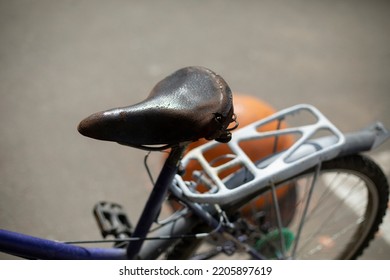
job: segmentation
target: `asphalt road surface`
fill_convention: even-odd
[[[100,142],[82,137],[76,130],[79,121],[93,112],[142,101],[157,82],[179,68],[190,65],[206,66],[223,76],[234,91],[253,94],[280,109],[299,103],[309,103],[317,107],[344,132],[362,128],[380,119],[390,129],[390,115],[388,111],[390,103],[390,1],[221,1],[181,1],[177,0],[159,1],[11,1],[0,0],[0,227],[33,235],[60,240],[100,238],[91,213],[92,206],[99,200],[117,201],[126,207],[133,222],[137,221],[145,199],[151,187],[142,163],[145,152],[110,143]],[[390,222],[388,217],[375,241],[362,257],[368,259],[390,259]],[[380,163],[387,175],[390,175],[390,142],[370,154]],[[0,258],[10,258],[1,254]]]

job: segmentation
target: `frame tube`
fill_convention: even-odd
[[[32,259],[63,260],[88,260],[111,259],[115,260],[126,259],[126,253],[124,249],[110,248],[86,248],[45,239],[31,236],[15,232],[0,229],[0,251],[13,255],[25,258]]]
[[[172,149],[162,169],[154,187],[146,203],[132,236],[140,238],[139,240],[129,242],[127,249],[127,257],[130,259],[135,259],[139,252],[144,241],[143,238],[145,238],[158,215],[165,197],[168,189],[178,171],[178,166],[187,145],[180,145],[173,148]]]

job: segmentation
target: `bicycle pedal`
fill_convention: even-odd
[[[117,239],[129,237],[132,235],[132,226],[122,206],[116,203],[104,202],[98,202],[94,207],[93,212],[101,233],[104,238],[111,235]]]

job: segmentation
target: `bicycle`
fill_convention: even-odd
[[[186,67],[175,72],[158,83],[145,100],[134,105],[95,113],[82,121],[77,129],[85,136],[150,151],[166,151],[168,155],[137,224],[133,227],[121,205],[108,202],[98,202],[93,211],[104,239],[98,240],[63,242],[49,240],[0,229],[0,251],[28,259],[208,259],[218,257],[261,259],[354,259],[361,255],[378,230],[386,211],[389,193],[387,178],[376,163],[360,153],[372,150],[387,140],[390,134],[381,123],[376,123],[365,129],[347,134],[341,133],[322,113],[312,106],[303,104],[282,110],[264,119],[259,120],[237,129],[239,118],[234,114],[231,90],[222,77],[203,67]],[[245,143],[257,144],[260,151],[264,139],[274,142],[273,152],[264,157],[257,158],[245,151]],[[164,219],[159,217],[162,206],[168,201],[173,213]],[[201,138],[209,139],[208,143],[189,150],[188,145]],[[82,244],[113,242],[112,248],[90,247]],[[213,158],[210,151],[222,146],[229,151]],[[278,143],[287,137],[294,141],[287,147],[280,149]],[[261,128],[271,124],[276,129],[265,131]],[[187,174],[194,163],[196,168]]]

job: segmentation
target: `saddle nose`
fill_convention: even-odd
[[[121,112],[123,116],[122,109],[115,109],[106,111],[94,113],[80,122],[77,129],[82,135],[99,140],[113,141],[117,141],[120,137],[122,131],[121,127],[123,126],[121,119]]]

